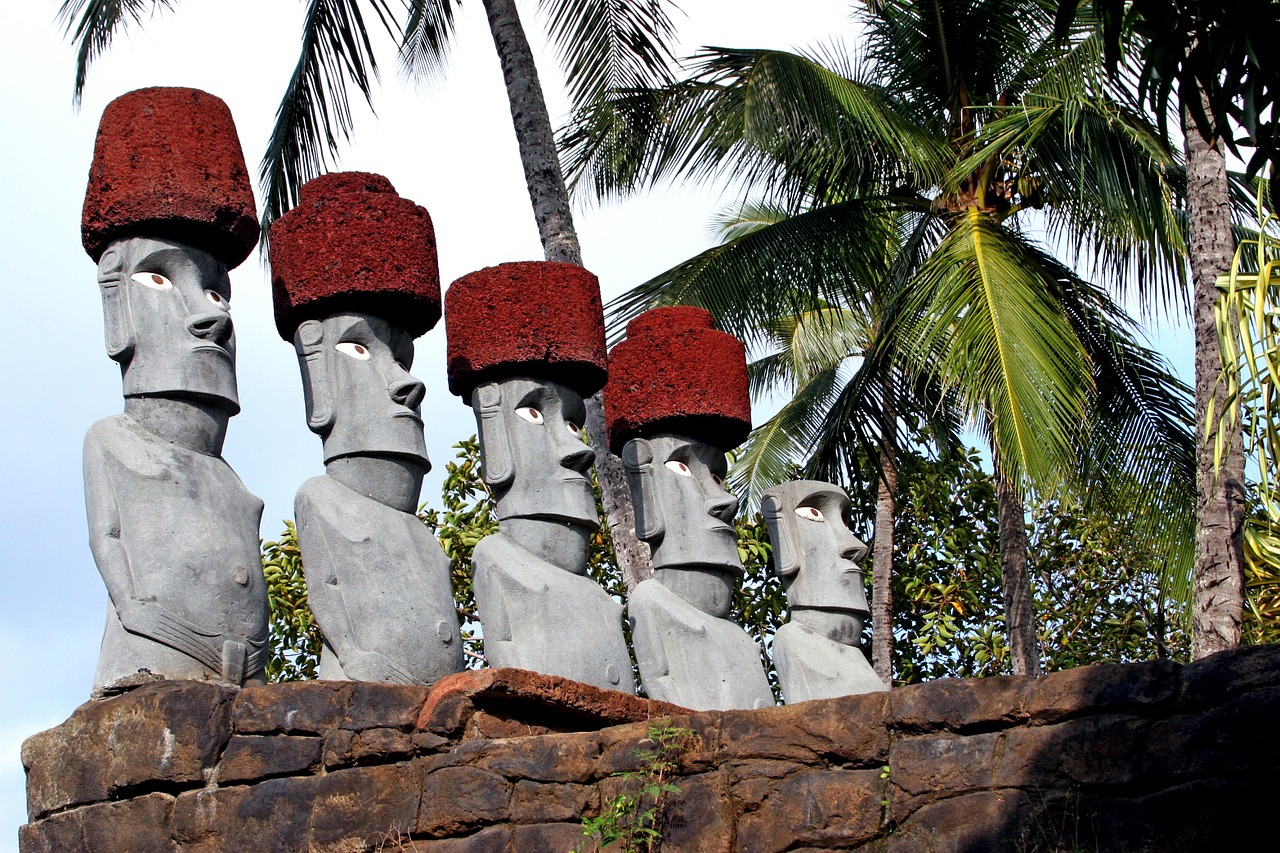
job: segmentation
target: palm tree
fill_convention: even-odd
[[[869,292],[878,306],[876,340],[832,411],[832,424],[856,411],[874,412],[883,426],[896,421],[875,377],[892,366],[953,396],[969,421],[987,436],[1000,483],[1002,559],[1014,672],[1036,674],[1039,663],[1026,562],[1024,497],[1074,487],[1094,504],[1139,515],[1175,578],[1187,561],[1190,429],[1183,394],[1158,357],[1138,344],[1122,311],[1051,249],[1061,247],[1095,274],[1142,288],[1141,295],[1168,298],[1180,278],[1181,235],[1171,207],[1179,167],[1125,91],[1106,82],[1099,41],[1081,32],[1062,45],[1053,39],[1051,9],[1037,0],[880,1],[861,17],[867,43],[862,56],[850,58],[831,48],[815,55],[705,47],[687,79],[664,86],[621,91],[577,116],[562,138],[571,178],[601,195],[625,193],[666,178],[734,175],[785,214],[644,283],[612,305],[618,322],[655,303],[696,302],[710,308],[725,328],[758,345],[779,314],[797,316],[825,305],[861,306]],[[800,460],[814,473],[852,441],[877,437],[845,420]]]
[[[1217,278],[1228,272],[1234,247],[1230,190],[1224,149],[1239,153],[1234,138],[1234,127],[1242,127],[1255,151],[1248,167],[1253,174],[1272,162],[1272,198],[1280,184],[1274,164],[1280,162],[1280,113],[1277,109],[1277,77],[1263,58],[1280,35],[1280,3],[1275,0],[1244,0],[1231,4],[1161,0],[1096,0],[1111,67],[1115,70],[1123,41],[1136,35],[1142,88],[1162,123],[1168,120],[1175,82],[1182,121],[1187,169],[1188,240],[1193,292],[1196,422],[1202,426],[1197,445],[1197,512],[1192,639],[1193,659],[1240,644],[1244,602],[1245,538],[1244,457],[1238,419],[1221,417],[1228,402],[1225,384],[1218,381],[1223,361],[1213,308],[1218,300]],[[1057,9],[1060,31],[1069,26],[1077,13],[1076,0],[1059,0]]]
[[[297,203],[299,187],[335,163],[339,141],[349,138],[353,126],[347,86],[353,85],[370,105],[378,67],[365,15],[358,0],[307,0],[299,58],[278,109],[275,123],[259,172],[264,205],[263,240],[272,221]],[[668,0],[561,0],[548,4],[550,32],[565,65],[569,94],[576,105],[586,104],[611,88],[665,80],[673,28],[667,13]],[[546,259],[582,265],[581,253],[548,112],[531,50],[514,0],[483,0],[503,75],[533,211]],[[400,45],[400,62],[409,73],[429,73],[447,62],[458,0],[405,0],[403,20],[386,0],[366,0],[373,17]],[[620,567],[629,588],[652,573],[647,551],[635,536],[629,494],[619,460],[609,455],[599,395],[588,401],[587,430],[597,457],[597,467]],[[175,6],[176,0],[64,0],[58,15],[79,46],[74,97],[78,104],[90,64],[107,50],[115,33],[130,23],[140,25],[145,15]]]

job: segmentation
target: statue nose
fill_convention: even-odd
[[[414,377],[406,373],[402,377],[391,382],[389,388],[392,399],[399,404],[416,411],[421,403],[425,395],[425,384]]]
[[[229,315],[223,312],[206,312],[192,317],[188,322],[188,329],[194,336],[220,344],[225,342],[229,338],[231,327],[231,321]]]
[[[572,443],[562,455],[560,465],[585,475],[595,460],[595,453],[589,446],[569,437]]]
[[[868,547],[858,539],[850,537],[841,550],[841,557],[846,560],[857,562],[863,559],[869,551]]]
[[[706,501],[707,513],[729,525],[733,525],[738,511],[739,505],[737,498],[725,491],[722,495],[713,496]]]

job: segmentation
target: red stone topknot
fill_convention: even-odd
[[[227,106],[220,98],[198,89],[161,87],[131,91],[108,103],[100,121],[82,214],[82,244],[95,263],[112,241],[125,237],[146,235],[175,240],[209,251],[233,269],[246,259],[258,241],[259,231],[251,185],[233,119]]]
[[[434,327],[441,315],[439,271],[434,230],[427,209],[399,196],[387,178],[372,173],[346,172],[320,176],[301,186],[299,204],[272,224],[270,238],[273,297],[278,333],[290,343],[301,322],[343,312],[367,313],[383,318],[417,337]]]
[[[611,350],[608,364],[609,378],[603,394],[610,449],[617,454],[630,439],[663,432],[675,433],[701,441],[727,452],[743,442],[751,430],[750,400],[744,345],[737,337],[715,330],[710,312],[690,305],[655,308],[633,319],[628,325],[626,338]]]
[[[605,383],[607,362],[601,296],[597,277],[582,267],[564,263],[538,261],[503,264],[468,274],[454,282],[444,294],[449,389],[469,403],[472,391],[483,382],[518,376],[546,379],[568,385],[584,397],[596,393]]]

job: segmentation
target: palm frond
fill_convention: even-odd
[[[539,8],[547,15],[549,31],[566,73],[566,83],[573,106],[581,107],[605,97],[609,91],[661,86],[671,82],[669,67],[675,61],[670,48],[676,31],[669,17],[667,0],[539,0]]]
[[[76,108],[80,106],[89,66],[107,50],[116,32],[130,23],[139,24],[146,14],[154,15],[173,8],[174,0],[65,0],[56,15],[64,28],[64,34],[78,43],[76,71],[73,93],[73,103]]]
[[[936,378],[946,390],[959,394],[972,420],[990,417],[997,455],[996,461],[1013,481],[1048,491],[1058,486],[1073,457],[1073,447],[1093,383],[1082,346],[1053,295],[1057,285],[1023,241],[1000,227],[979,210],[957,219],[952,232],[924,263],[912,287],[900,296],[903,303],[896,320],[906,341],[903,349],[918,371]]]
[[[903,181],[910,172],[927,182],[941,178],[940,163],[945,162],[939,141],[904,118],[898,106],[887,100],[879,86],[843,77],[802,56],[778,51],[707,49],[694,58],[698,61],[690,79],[659,88],[621,91],[579,110],[560,136],[567,174],[573,187],[587,185],[601,198],[622,194],[678,176],[697,180],[731,173],[773,198],[788,199],[793,208],[849,199],[858,187]]]
[[[300,186],[325,171],[337,151],[339,140],[349,138],[353,122],[347,90],[348,83],[354,84],[372,109],[372,80],[377,78],[377,64],[367,28],[357,0],[309,0],[303,26],[300,55],[279,107],[266,151],[258,170],[263,197],[262,240],[267,240],[270,223],[297,203]],[[380,23],[394,39],[400,36],[387,0],[368,0]]]
[[[405,0],[408,12],[400,45],[400,64],[407,75],[428,79],[442,78],[447,64],[453,37],[456,28],[455,7],[461,7],[461,0]]]
[[[886,248],[894,238],[890,229],[892,220],[882,215],[887,205],[880,201],[862,200],[828,207],[789,218],[706,251],[621,295],[607,306],[611,336],[617,338],[631,318],[657,305],[688,304],[708,308],[723,328],[752,345],[767,345],[770,325],[779,317],[800,315],[823,304],[858,304],[887,268]]]

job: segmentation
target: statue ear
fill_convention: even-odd
[[[514,479],[514,460],[508,434],[506,420],[501,406],[502,398],[501,387],[496,383],[486,383],[479,386],[473,391],[472,404],[476,414],[478,435],[481,452],[482,473],[485,483],[493,488],[508,485]]]
[[[654,480],[653,452],[651,444],[643,438],[636,438],[627,442],[623,449],[621,457],[627,477],[635,515],[636,535],[646,541],[659,539],[665,530],[656,484]]]
[[[97,274],[103,303],[105,343],[108,356],[119,363],[126,363],[131,359],[135,343],[135,335],[129,311],[128,296],[124,289],[123,265],[124,261],[122,253],[114,247],[106,251],[99,260]]]
[[[324,327],[322,322],[317,320],[307,320],[300,325],[294,335],[294,343],[298,358],[302,378],[308,426],[313,432],[324,433],[331,427],[334,419],[334,395],[328,368],[329,353],[324,344]]]
[[[766,493],[761,499],[761,511],[769,531],[772,548],[772,562],[775,573],[781,578],[787,579],[795,575],[800,567],[800,556],[794,540],[795,513],[787,513],[779,496]]]

